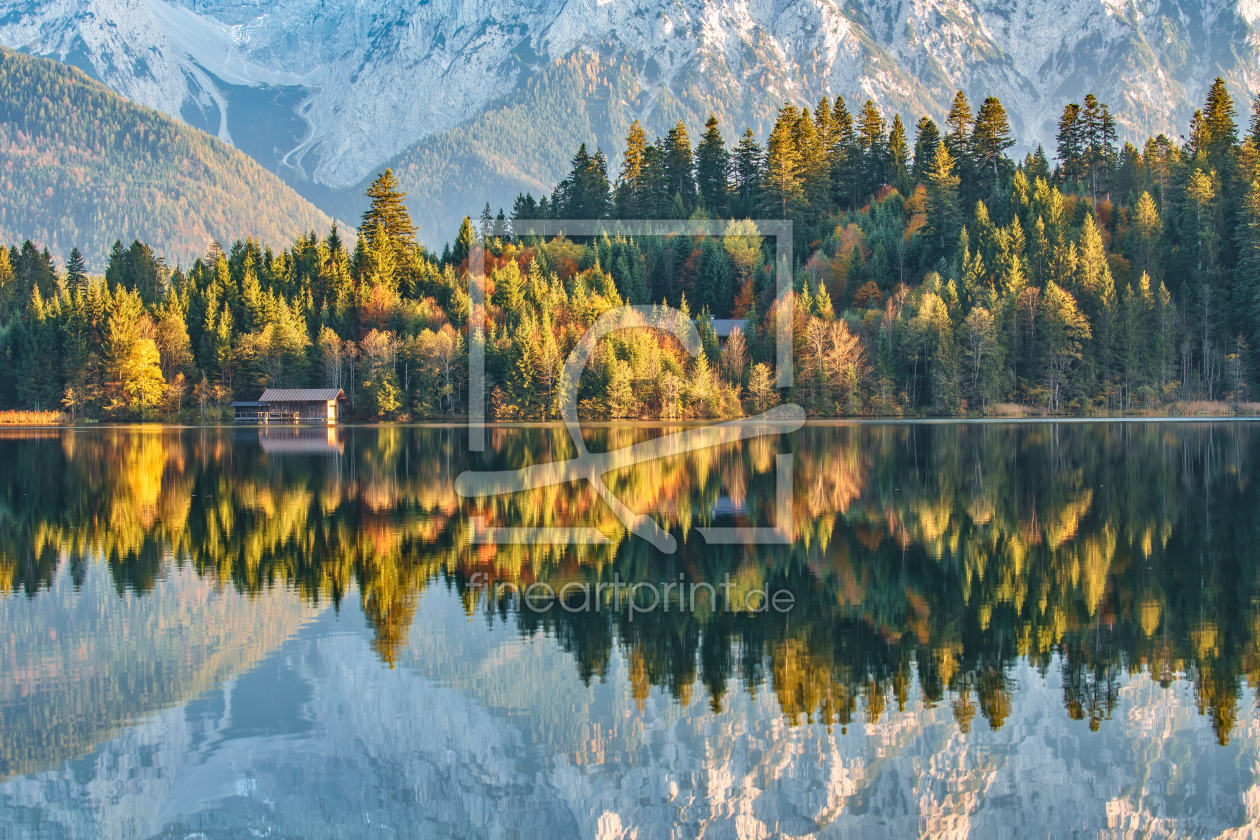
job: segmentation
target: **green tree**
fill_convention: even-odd
[[[695,205],[696,195],[696,184],[694,174],[695,164],[688,134],[681,120],[667,132],[663,148],[663,164],[667,193],[671,197],[680,196],[688,214]]]
[[[69,289],[83,293],[87,292],[88,277],[84,260],[80,251],[76,245],[72,250],[66,265],[66,284]]]
[[[1038,335],[1040,354],[1044,362],[1049,410],[1055,412],[1062,410],[1065,399],[1071,396],[1077,383],[1076,376],[1083,359],[1082,346],[1092,335],[1088,321],[1080,311],[1073,296],[1050,280],[1046,285],[1038,312]]]
[[[476,234],[470,218],[466,216],[462,223],[451,255],[452,261],[455,265],[462,265],[469,257],[478,244]]]
[[[903,192],[908,192],[908,185],[910,149],[904,125],[899,114],[895,114],[888,138],[888,149],[891,181]]]
[[[751,129],[749,127],[739,140],[732,162],[737,201],[742,213],[746,215],[755,210],[755,202],[760,190],[762,171],[761,165],[762,157],[762,149]]]
[[[696,149],[696,177],[697,187],[707,209],[720,216],[726,212],[730,189],[729,180],[729,172],[731,165],[730,155],[722,138],[717,117],[710,115],[706,123],[705,132]]]
[[[803,196],[800,174],[800,158],[792,133],[800,114],[795,107],[786,103],[779,111],[778,117],[767,142],[764,176],[762,180],[763,206],[766,212],[775,213],[786,220],[790,212],[794,212]]]
[[[416,228],[412,221],[405,202],[406,193],[402,191],[391,169],[387,168],[384,172],[379,174],[365,192],[370,201],[369,208],[362,214],[359,230],[360,235],[369,239],[376,236],[378,223],[395,249],[400,253],[405,253],[416,247]]]
[[[927,185],[927,223],[936,245],[935,254],[946,255],[949,243],[956,241],[963,225],[958,198],[960,178],[955,172],[955,163],[946,143],[939,143]]]
[[[915,183],[923,183],[927,182],[935,162],[937,148],[941,142],[940,132],[935,122],[926,116],[919,119],[916,128],[916,133],[912,177]]]
[[[987,172],[991,171],[991,188],[996,189],[999,185],[999,164],[1005,160],[1005,151],[1015,145],[1006,112],[999,99],[991,96],[985,99],[977,113],[971,137],[972,150],[976,163],[986,171],[986,179],[989,177]]]
[[[644,189],[644,184],[647,144],[646,133],[637,119],[632,122],[627,138],[626,146],[616,183],[614,200],[617,217],[625,219],[638,218],[642,213],[640,197]]]

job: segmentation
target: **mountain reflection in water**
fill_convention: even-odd
[[[229,687],[272,668],[302,690],[288,718],[331,722],[330,678],[361,644],[377,665],[360,683],[388,694],[391,670],[424,676],[395,678],[440,717],[483,714],[449,707],[460,696],[519,727],[525,743],[493,724],[514,774],[538,758],[529,743],[571,766],[662,762],[654,726],[684,727],[693,750],[749,732],[782,761],[841,761],[850,779],[797,811],[811,816],[787,833],[818,831],[881,800],[874,781],[896,768],[911,744],[928,753],[970,741],[1030,762],[1037,732],[1139,752],[1122,758],[1079,754],[1072,761],[1127,776],[1104,813],[1141,833],[1216,832],[1260,818],[1253,688],[1260,679],[1260,531],[1255,426],[1236,422],[823,426],[646,463],[608,476],[609,488],[633,510],[651,513],[679,539],[678,553],[664,555],[632,536],[581,482],[470,502],[455,495],[454,478],[465,470],[507,469],[574,456],[563,428],[492,429],[485,454],[470,454],[461,428],[337,428],[329,430],[103,429],[0,438],[0,654],[12,676],[0,684],[0,777],[36,773],[0,787],[0,825],[24,824],[13,809],[43,772],[90,753],[98,763],[127,739],[157,739],[177,764],[206,762],[184,728],[201,703],[220,708],[206,732],[247,719],[250,693],[215,701]],[[714,583],[696,602],[631,614],[606,591],[600,610],[530,610],[495,584],[666,582]],[[775,525],[775,455],[793,454],[791,546],[706,546],[697,525]],[[493,526],[596,526],[611,542],[579,547],[471,544],[473,515]],[[933,831],[966,828],[952,819],[968,810],[966,791],[924,789],[879,807],[919,816],[903,827],[926,833],[925,802],[937,809]],[[543,808],[539,834],[570,823],[578,833],[612,833],[621,811],[578,813],[540,789],[519,800]],[[616,427],[586,430],[591,451],[624,447],[665,430]],[[1162,781],[1162,815],[1143,814],[1144,796],[1124,798],[1136,778],[1162,779],[1168,762],[1183,775]],[[1207,740],[1174,760],[1141,738],[1188,736],[1196,725]],[[1233,767],[1227,803],[1192,792],[1203,767],[1222,785],[1221,761]],[[788,613],[748,611],[746,595],[789,590],[796,600]],[[363,634],[347,633],[346,610],[366,618]],[[405,715],[408,695],[372,700]],[[275,665],[276,652],[293,648],[300,664]],[[249,731],[272,738],[288,730],[277,723]],[[987,757],[955,758],[982,775]]]

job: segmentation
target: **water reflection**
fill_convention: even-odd
[[[0,588],[7,619],[18,599],[33,605],[74,597],[53,582],[81,583],[98,562],[129,616],[162,579],[192,570],[198,580],[272,603],[275,588],[291,588],[306,605],[339,607],[347,596],[358,598],[376,656],[392,666],[405,658],[424,592],[439,586],[457,595],[467,615],[563,649],[584,684],[623,679],[640,711],[657,689],[685,708],[700,694],[717,715],[746,693],[770,691],[787,725],[820,724],[841,734],[914,707],[947,712],[959,733],[1001,729],[1015,712],[1021,673],[1052,674],[1062,688],[1058,714],[1102,730],[1116,712],[1125,681],[1137,673],[1161,686],[1185,685],[1221,746],[1255,713],[1241,698],[1260,678],[1260,547],[1254,431],[1248,424],[1120,424],[813,426],[780,440],[764,438],[639,465],[610,476],[608,484],[631,509],[651,513],[680,540],[679,552],[668,556],[633,538],[581,482],[466,504],[454,492],[454,477],[467,469],[506,469],[574,455],[563,429],[493,429],[485,456],[468,454],[464,432],[455,428],[275,430],[76,430],[0,442]],[[496,584],[584,584],[682,581],[711,583],[695,604],[632,614],[606,590],[598,610],[534,612]],[[774,525],[776,454],[794,455],[792,546],[707,546],[694,529],[709,524]],[[607,546],[472,545],[472,515],[498,526],[596,526],[611,538]],[[619,427],[588,430],[591,451],[627,446],[661,430]],[[7,656],[33,662],[37,621],[14,619]],[[749,592],[790,590],[796,605],[786,614],[747,610]],[[4,757],[3,773],[23,772],[60,754],[44,749]],[[33,719],[10,716],[3,721],[6,742]],[[91,734],[68,740],[62,758],[81,753]]]

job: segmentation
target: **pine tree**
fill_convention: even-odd
[[[83,258],[78,248],[74,247],[67,262],[66,267],[67,274],[66,279],[67,288],[85,293],[87,289],[88,278]]]
[[[824,147],[807,108],[799,114],[792,132],[792,141],[798,156],[798,175],[801,186],[801,196],[808,215],[808,222],[813,225],[829,210],[830,184],[827,161]]]
[[[927,183],[936,155],[936,149],[941,141],[939,129],[934,121],[925,116],[917,122],[912,174],[912,178],[915,183]]]
[[[939,143],[937,149],[927,188],[928,202],[927,223],[937,245],[936,253],[942,256],[947,253],[948,245],[957,239],[962,223],[962,218],[958,203],[959,177],[955,172],[954,162],[946,143]]]
[[[486,202],[480,217],[479,232],[478,230],[480,240],[483,245],[487,245],[493,229],[493,214],[489,202]]]
[[[707,209],[716,215],[720,216],[725,214],[730,190],[729,183],[730,157],[721,134],[717,117],[710,115],[706,123],[706,129],[696,149],[696,180],[699,193]]]
[[[858,120],[857,133],[857,144],[861,150],[865,173],[861,193],[862,198],[877,191],[880,186],[888,182],[889,153],[887,145],[884,119],[872,101],[867,99]]]
[[[800,158],[794,142],[793,130],[800,114],[795,107],[786,103],[779,111],[779,116],[767,141],[764,176],[762,181],[763,207],[766,211],[787,219],[789,212],[794,212],[803,194],[800,178]]]
[[[1154,277],[1158,277],[1159,253],[1160,241],[1163,230],[1163,223],[1154,200],[1149,192],[1143,191],[1138,201],[1132,217],[1131,234],[1135,242],[1134,253],[1134,266],[1136,270]]]
[[[647,146],[646,133],[637,119],[631,125],[627,138],[626,147],[617,179],[615,191],[615,204],[617,217],[625,219],[636,218],[642,212],[640,198],[643,188],[645,156]]]
[[[1037,333],[1040,346],[1040,355],[1044,362],[1049,408],[1053,412],[1060,411],[1065,400],[1070,397],[1076,384],[1076,374],[1083,360],[1082,345],[1093,336],[1088,321],[1080,312],[1073,297],[1052,281],[1046,285],[1038,312],[1039,327]]]
[[[1058,125],[1057,144],[1057,153],[1061,182],[1065,184],[1071,182],[1078,187],[1084,172],[1085,144],[1082,134],[1081,109],[1078,103],[1066,104]]]
[[[1089,178],[1092,197],[1096,205],[1100,191],[1109,187],[1116,154],[1116,132],[1114,120],[1105,104],[1099,102],[1091,92],[1085,97],[1084,105],[1080,111],[1082,150],[1084,158],[1083,163]]]
[[[1222,167],[1237,145],[1237,128],[1235,107],[1223,80],[1217,76],[1209,91],[1202,114],[1203,126],[1205,130],[1204,145],[1194,148],[1196,152],[1201,149],[1207,153],[1209,161],[1218,168]]]
[[[999,178],[999,162],[1005,161],[1005,151],[1015,145],[1006,112],[999,99],[991,96],[985,99],[976,117],[972,134],[972,150],[977,166],[986,170],[986,180],[990,169],[992,174],[991,188],[997,189]]]
[[[371,206],[362,214],[359,230],[361,236],[369,236],[379,222],[395,247],[402,253],[416,247],[416,228],[412,222],[405,203],[406,193],[400,190],[400,186],[391,169],[387,168],[373,182],[366,191]]]
[[[946,120],[946,124],[949,130],[944,139],[950,155],[955,162],[971,158],[971,138],[972,112],[967,98],[964,91],[958,90],[952,102]]]
[[[466,216],[461,225],[451,256],[452,262],[457,266],[463,263],[477,246],[477,237],[470,218]]]
[[[663,164],[668,193],[669,197],[680,196],[688,214],[695,204],[696,190],[693,154],[688,134],[681,120],[666,135],[663,150]]]
[[[736,193],[744,215],[750,215],[755,201],[760,191],[762,156],[762,149],[751,129],[747,128],[736,149],[733,161]]]
[[[910,150],[907,135],[899,114],[895,114],[888,138],[888,150],[890,170],[890,180],[897,185],[899,190],[904,193],[908,192],[909,180],[909,173],[908,169]]]

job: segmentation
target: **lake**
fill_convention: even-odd
[[[479,453],[462,427],[12,429],[0,434],[0,838],[436,837],[846,837],[1249,836],[1260,824],[1260,492],[1260,425],[1239,421],[814,425],[618,465],[604,477],[611,501],[652,519],[637,531],[580,475],[520,489],[510,478],[578,453],[563,427],[491,428]],[[675,429],[614,426],[586,429],[584,446],[594,453],[652,452]],[[486,472],[497,472],[481,496],[460,495]]]

